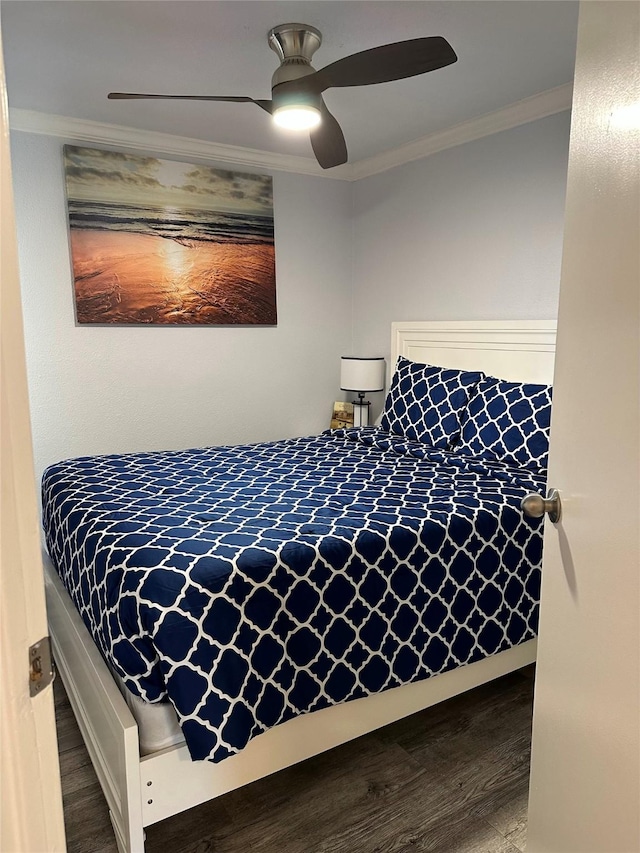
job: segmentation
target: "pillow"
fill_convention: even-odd
[[[462,419],[461,440],[454,450],[492,460],[501,460],[524,468],[543,469],[547,467],[552,394],[552,386],[504,381],[493,377],[485,377],[480,383]]]
[[[400,356],[386,400],[380,425],[383,430],[445,450],[460,433],[460,418],[475,387],[484,375],[481,371],[471,372],[444,368],[417,363]]]

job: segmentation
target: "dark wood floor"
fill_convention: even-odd
[[[206,804],[150,827],[147,831],[146,853],[416,853],[517,853],[525,848],[533,680],[531,667],[418,714]],[[56,706],[68,853],[117,853],[105,804],[60,679],[56,679]]]

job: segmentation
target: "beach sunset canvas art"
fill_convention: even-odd
[[[82,324],[121,324],[274,325],[276,321],[275,259],[272,180],[269,176],[230,172],[199,165],[90,148],[65,145],[64,157],[77,323]]]

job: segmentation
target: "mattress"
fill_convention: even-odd
[[[544,489],[544,473],[439,450],[371,428],[330,431],[322,435],[267,444],[82,458],[49,467],[43,479],[43,514],[47,546],[54,565],[101,652],[129,692],[150,703],[172,702],[192,758],[219,761],[243,748],[251,738],[294,716],[405,684],[487,657],[536,636],[542,546],[541,521],[525,518],[519,506],[525,493]]]
[[[157,703],[149,703],[130,691],[118,673],[110,666],[111,673],[136,721],[138,728],[139,749],[142,756],[151,754],[183,743],[184,737],[174,708],[168,701]]]

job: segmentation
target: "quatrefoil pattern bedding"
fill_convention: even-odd
[[[541,523],[524,517],[519,504],[526,492],[543,490],[543,478],[532,471],[443,451],[370,427],[260,445],[83,458],[51,466],[43,479],[44,523],[49,554],[98,647],[134,693],[151,702],[169,699],[176,708],[192,758],[219,761],[243,748],[251,738],[294,716],[421,679],[491,655],[533,637],[536,633],[542,544]]]
[[[380,425],[382,429],[400,436],[425,443],[437,448],[447,449],[460,434],[460,419],[471,395],[484,374],[445,368],[418,363],[399,356],[390,389],[386,399]]]

